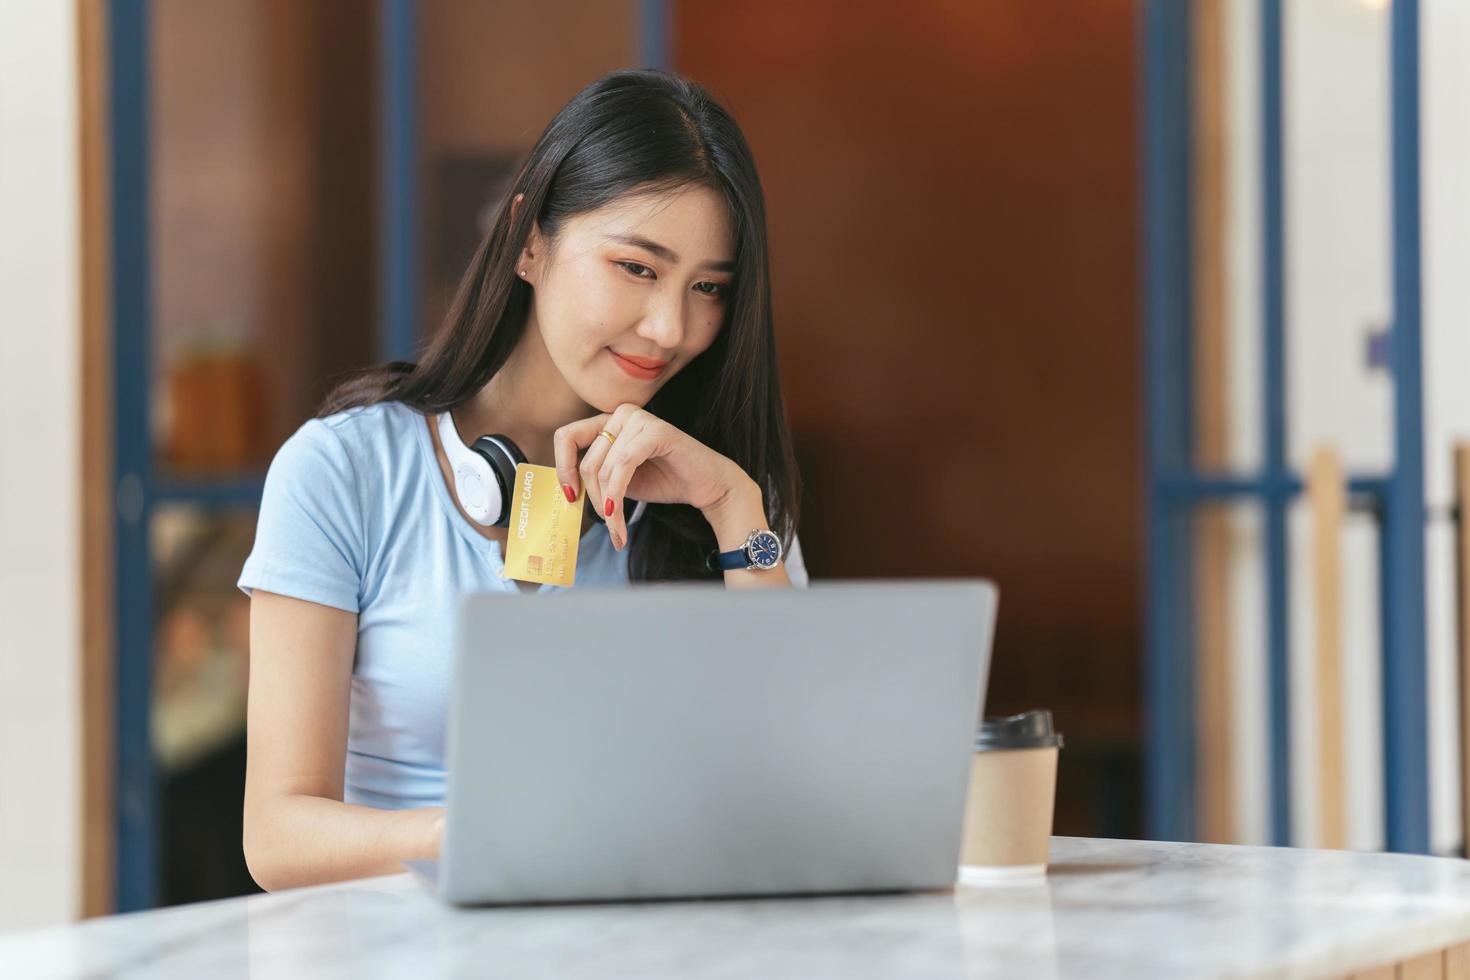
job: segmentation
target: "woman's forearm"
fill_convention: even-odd
[[[247,864],[256,882],[268,891],[314,884],[402,872],[401,860],[438,857],[442,809],[437,807],[403,810],[383,810],[314,796],[293,795],[278,797],[246,807],[243,844]]]
[[[717,505],[702,511],[715,534],[719,551],[727,551],[742,547],[751,529],[768,527],[761,491],[754,481],[747,478],[738,489]],[[724,583],[727,588],[750,588],[793,587],[784,562],[773,568],[756,570],[740,569],[725,571]]]

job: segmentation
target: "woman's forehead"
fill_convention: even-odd
[[[723,196],[710,187],[696,186],[661,192],[627,194],[594,211],[577,216],[571,223],[574,234],[592,244],[634,244],[641,240],[660,246],[678,257],[672,261],[696,264],[725,262],[733,259],[733,245],[727,204]]]

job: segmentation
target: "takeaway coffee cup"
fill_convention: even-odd
[[[1054,729],[1050,711],[1038,709],[1007,717],[985,718],[975,739],[966,809],[961,859],[966,880],[1033,878],[1045,875],[1052,827],[1058,752],[1064,741]]]

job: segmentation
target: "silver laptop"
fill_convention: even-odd
[[[983,700],[998,594],[985,580],[827,582],[802,590],[733,590],[690,583],[539,595],[466,595],[459,610],[457,655],[448,721],[446,833],[440,861],[409,863],[446,900],[460,905],[840,893],[948,888],[956,879],[970,757]]]

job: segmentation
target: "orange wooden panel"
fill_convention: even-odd
[[[112,913],[114,884],[113,739],[114,652],[112,607],[113,529],[112,461],[110,437],[112,412],[110,278],[108,272],[110,232],[107,96],[106,76],[107,18],[103,0],[77,0],[78,56],[80,114],[79,149],[81,228],[81,388],[82,488],[81,501],[83,610],[81,682],[82,726],[82,795],[80,915],[94,916]]]
[[[1346,485],[1341,457],[1335,450],[1326,447],[1312,454],[1307,479],[1307,496],[1312,519],[1313,603],[1316,630],[1315,659],[1318,718],[1318,764],[1320,801],[1319,846],[1339,849],[1346,846],[1346,827],[1343,725],[1342,630],[1342,558],[1341,537],[1346,508]]]
[[[1223,4],[1218,0],[1196,0],[1193,23],[1195,89],[1194,134],[1195,382],[1196,462],[1202,469],[1223,469],[1227,463],[1228,423],[1226,388],[1228,351],[1224,284],[1226,116],[1224,109]],[[1197,787],[1200,840],[1221,843],[1238,843],[1233,820],[1233,732],[1231,649],[1232,614],[1229,607],[1230,529],[1225,509],[1213,506],[1198,513],[1195,524],[1195,589],[1197,660],[1198,752]]]

